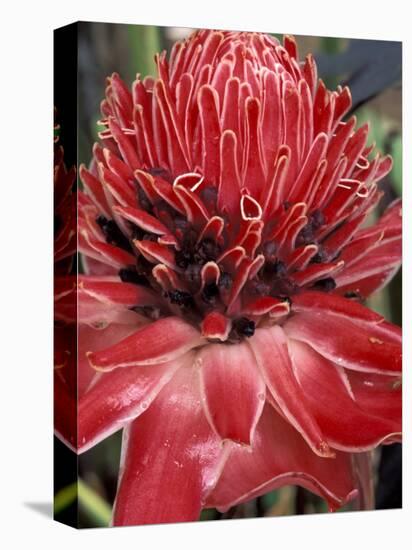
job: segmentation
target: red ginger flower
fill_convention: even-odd
[[[390,171],[391,159],[371,156],[372,148],[367,147],[367,125],[355,130],[356,119],[342,120],[352,104],[348,88],[330,92],[318,78],[312,56],[299,63],[295,41],[286,36],[283,47],[271,36],[254,33],[200,31],[174,46],[168,62],[164,53],[157,57],[158,78],[136,79],[130,91],[116,73],[109,79],[102,111],[101,145],[96,145],[91,169],[79,168],[85,191],[80,194],[79,243],[88,274],[79,278],[80,369],[87,369],[83,351],[92,367],[100,372],[79,400],[79,451],[85,451],[115,431],[124,428],[121,468],[113,521],[115,525],[195,520],[204,506],[224,509],[286,484],[299,484],[324,497],[335,510],[355,495],[367,450],[399,440],[401,428],[401,331],[359,303],[393,277],[401,259],[401,208],[395,201],[376,225],[364,228],[364,222],[382,195],[376,183]]]
[[[76,277],[70,274],[73,269],[73,262],[77,247],[76,226],[76,211],[77,205],[76,194],[72,192],[76,177],[76,170],[75,165],[67,169],[64,160],[64,151],[56,135],[54,141],[54,286],[54,300],[55,304],[54,313],[54,423],[56,435],[64,441],[71,447],[75,449],[76,404],[75,400],[76,388]],[[59,125],[55,124],[55,131],[59,130]]]

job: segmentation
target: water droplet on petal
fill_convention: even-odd
[[[373,344],[377,344],[382,345],[384,342],[378,338],[374,337],[369,337],[369,341]]]

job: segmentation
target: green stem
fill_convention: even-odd
[[[79,478],[78,483],[78,493],[79,507],[97,526],[106,527],[109,525],[111,518],[112,510],[108,503],[99,495]]]

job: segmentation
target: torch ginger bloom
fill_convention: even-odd
[[[102,108],[104,127],[89,170],[80,166],[84,192],[79,193],[79,246],[87,274],[79,276],[80,369],[98,372],[79,400],[78,436],[79,452],[85,451],[120,429],[124,429],[120,474],[112,524],[118,525],[197,520],[202,508],[215,507],[223,510],[287,484],[300,485],[323,497],[333,511],[362,491],[367,451],[401,439],[401,331],[360,303],[387,283],[399,267],[401,256],[401,204],[395,201],[375,225],[365,226],[365,221],[382,196],[377,184],[391,169],[391,158],[373,155],[367,144],[368,126],[357,128],[355,117],[343,120],[352,103],[348,88],[329,91],[318,77],[312,56],[300,63],[294,38],[285,37],[283,46],[273,37],[255,33],[201,31],[174,45],[169,61],[164,53],[157,57],[158,77],[134,81],[131,92],[116,73],[109,78]]]
[[[75,397],[76,393],[76,332],[76,277],[72,275],[74,259],[77,245],[76,230],[76,215],[77,201],[73,188],[76,178],[76,168],[72,165],[68,170],[64,161],[64,151],[57,134],[54,140],[54,164],[53,168],[54,182],[54,298],[55,302],[54,315],[54,420],[55,434],[73,449],[75,445],[76,407]],[[59,125],[55,124],[55,132],[59,130]]]

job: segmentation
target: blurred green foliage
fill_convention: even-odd
[[[56,516],[71,505],[78,497],[77,484],[76,482],[65,487],[55,494],[54,499],[54,515]]]
[[[319,40],[319,51],[332,55],[340,53],[344,48],[344,44],[345,40],[341,38],[329,37],[321,37]],[[328,75],[324,75],[323,78],[325,85],[330,89],[335,89],[340,82],[340,78],[337,76]]]
[[[99,527],[106,527],[110,524],[112,510],[111,506],[97,493],[87,485],[79,478],[78,485],[78,490],[79,510],[83,512],[90,521],[92,525]]]
[[[130,59],[129,61],[132,78],[134,78],[137,71],[142,78],[149,75],[155,75],[156,71],[156,66],[154,58],[155,54],[162,51],[163,47],[161,36],[161,28],[156,26],[128,25],[128,35],[130,51]]]
[[[391,153],[393,160],[393,167],[391,176],[396,192],[400,197],[402,193],[402,139],[401,135],[397,135],[393,141],[391,147]]]

